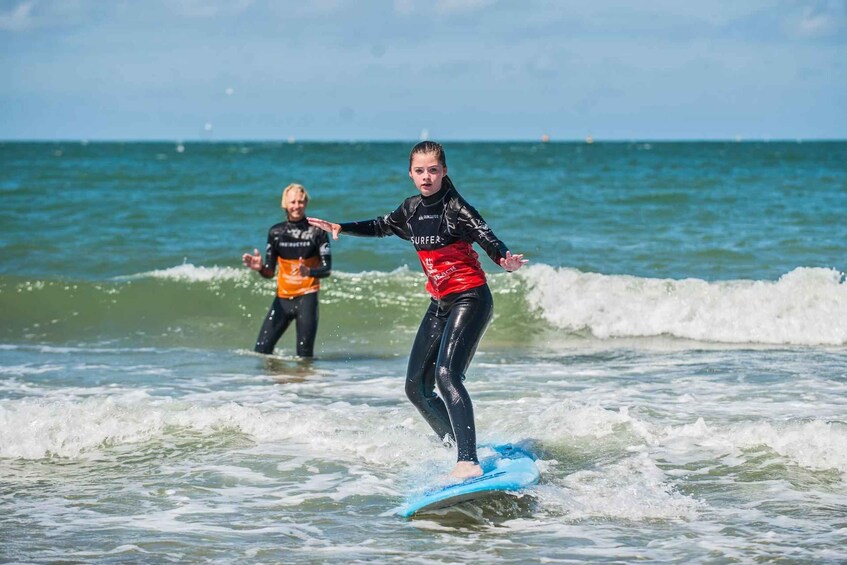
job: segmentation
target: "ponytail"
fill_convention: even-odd
[[[457,192],[458,194],[458,191],[447,174],[442,179],[442,189],[451,189]]]

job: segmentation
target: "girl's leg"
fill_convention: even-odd
[[[418,410],[430,426],[442,440],[453,440],[453,435],[449,415],[444,403],[434,392],[435,384],[435,361],[441,342],[445,319],[438,316],[437,304],[432,302],[425,315],[419,327],[409,358],[405,388],[407,397]]]
[[[463,382],[466,371],[493,314],[493,301],[487,285],[462,295],[451,305],[436,361],[435,376],[439,391],[446,404],[458,450],[458,462],[478,463],[476,451],[476,437],[472,402]]]

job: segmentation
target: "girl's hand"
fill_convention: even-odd
[[[504,268],[505,270],[510,272],[515,271],[522,267],[525,264],[529,261],[523,259],[523,254],[512,255],[511,252],[507,251],[506,256],[500,260],[500,266]]]
[[[308,217],[307,219],[309,224],[332,234],[333,239],[337,240],[340,232],[341,228],[340,224],[334,223],[324,220],[316,218]]]

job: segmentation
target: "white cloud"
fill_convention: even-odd
[[[308,15],[334,14],[343,8],[343,4],[342,0],[310,0],[312,1],[300,3],[298,1],[295,8],[299,14]]]
[[[435,10],[440,14],[445,15],[461,13],[474,12],[493,4],[493,0],[438,0],[435,4]]]
[[[6,30],[18,32],[27,32],[46,28],[53,29],[71,28],[76,26],[83,25],[92,18],[93,14],[103,9],[109,10],[110,4],[105,3],[99,4],[92,0],[24,0],[11,3],[12,7],[6,12],[0,12],[0,30]]]
[[[278,0],[268,3],[263,7],[282,22],[289,22],[295,20],[332,20],[334,16],[338,16],[345,21],[351,21],[346,18],[357,18],[368,14],[367,7],[371,6],[371,3],[359,3],[348,0]]]
[[[815,5],[805,7],[800,17],[793,20],[789,24],[795,33],[801,37],[814,38],[824,38],[833,36],[847,28],[847,3],[833,0],[815,3]]]
[[[405,16],[411,15],[414,11],[414,5],[413,0],[394,0],[394,10],[398,15]]]
[[[196,18],[212,18],[220,16],[230,16],[239,14],[245,11],[253,4],[253,0],[166,0],[166,4],[175,13],[182,16]]]
[[[423,14],[432,13],[442,16],[447,16],[477,12],[494,4],[497,0],[436,0],[434,3],[430,0],[394,0],[393,4],[395,13],[401,16],[409,16],[415,14]]]
[[[36,0],[29,0],[12,7],[10,12],[0,13],[0,29],[14,31],[20,31],[32,28],[34,25],[34,21],[32,17],[32,10],[36,3]]]

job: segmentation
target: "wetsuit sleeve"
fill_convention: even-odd
[[[465,202],[461,202],[457,212],[457,223],[463,236],[477,243],[486,253],[494,263],[500,265],[500,259],[505,258],[508,249],[504,243],[500,240],[497,237],[477,211],[471,206]]]
[[[384,216],[371,220],[356,222],[345,223],[341,224],[341,233],[360,236],[371,237],[383,237],[391,235],[395,235],[407,240],[411,237],[407,224],[407,214],[405,203],[392,212]]]
[[[332,263],[330,245],[328,236],[326,232],[321,230],[316,239],[316,243],[318,247],[318,255],[320,262],[320,267],[315,267],[310,269],[310,276],[318,279],[330,276]]]
[[[349,222],[340,224],[341,228],[340,233],[358,236],[369,237],[380,237],[385,235],[378,232],[376,224],[376,220],[364,220],[366,221]]]
[[[274,245],[275,233],[275,227],[272,227],[268,232],[264,263],[260,271],[258,271],[261,276],[265,278],[272,278],[275,274],[277,262],[277,255],[276,246]]]

